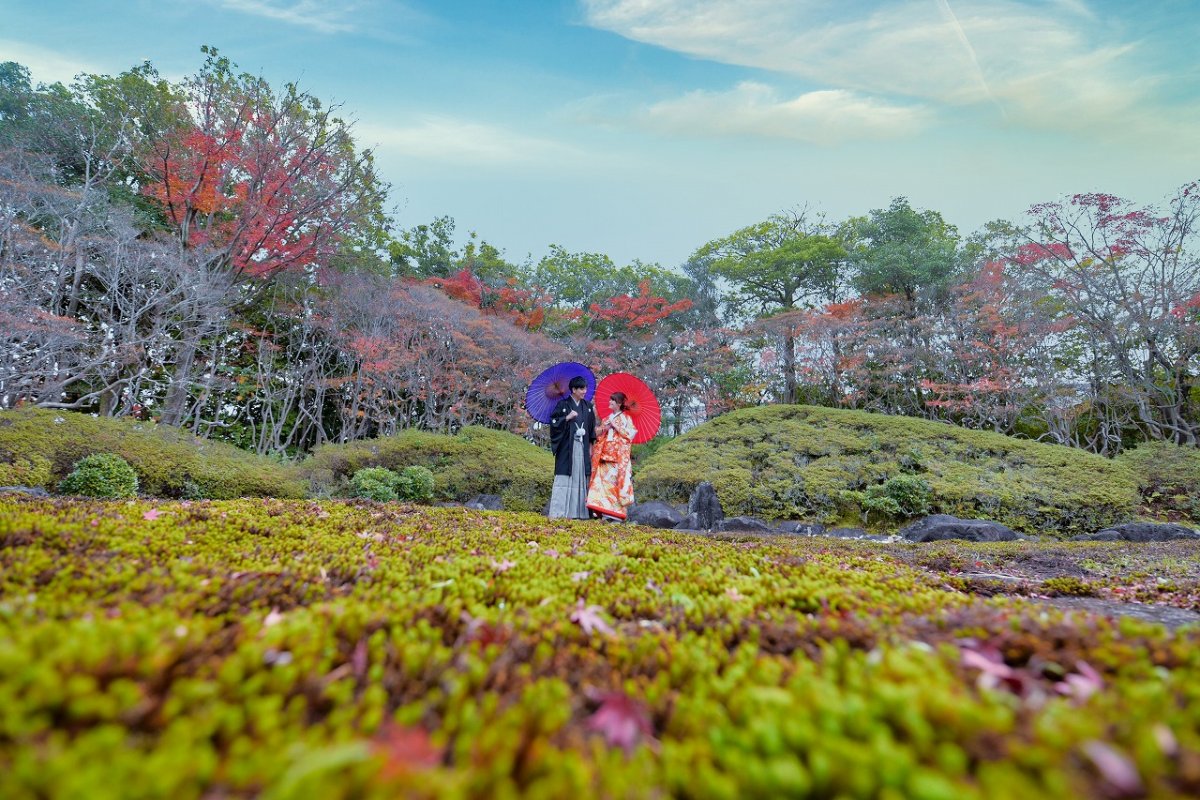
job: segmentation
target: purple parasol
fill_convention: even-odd
[[[525,407],[530,416],[541,423],[549,423],[554,407],[559,400],[569,396],[569,383],[571,379],[578,376],[583,378],[587,383],[586,399],[591,400],[596,390],[596,380],[594,374],[584,365],[574,362],[560,362],[548,368],[533,379],[527,391]]]

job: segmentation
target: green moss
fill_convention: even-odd
[[[410,466],[420,466],[430,470],[434,479],[434,496],[444,500],[463,501],[477,494],[496,494],[501,496],[507,509],[519,511],[539,510],[548,502],[553,476],[553,459],[548,451],[510,433],[470,425],[454,436],[411,430],[393,436],[341,444],[330,444],[319,447],[299,467],[317,491],[337,492],[357,470],[367,467],[385,467],[397,473]]]
[[[303,497],[306,489],[292,467],[246,452],[224,443],[201,440],[180,429],[126,418],[97,418],[87,414],[28,408],[0,412],[0,477],[12,478],[14,483],[51,489],[68,474],[78,460],[95,453],[113,453],[125,459],[136,472],[142,494],[163,497],[201,497],[220,499],[248,496]]]
[[[1128,467],[1136,477],[1143,501],[1149,510],[1157,515],[1173,519],[1181,517],[1193,523],[1200,523],[1200,449],[1166,442],[1148,442],[1121,454],[1115,461]]]
[[[719,417],[662,446],[636,473],[635,488],[639,498],[682,502],[700,480],[712,481],[727,513],[779,518],[800,516],[826,522],[844,520],[850,504],[856,514],[880,510],[893,517],[921,513],[919,501],[906,507],[884,489],[871,488],[916,476],[929,488],[928,511],[993,519],[1025,532],[1061,535],[1092,531],[1133,516],[1137,500],[1136,480],[1128,467],[1082,451],[916,419],[804,406],[772,406],[738,411]]]
[[[1200,751],[1200,656],[1195,629],[1170,632],[1149,623],[1067,612],[1024,598],[975,599],[949,570],[985,568],[1030,577],[1036,569],[1101,569],[1109,582],[1137,575],[1168,575],[1176,605],[1194,604],[1198,553],[1187,543],[1041,543],[905,545],[798,538],[728,541],[679,533],[455,509],[313,501],[108,502],[0,497],[0,797],[127,797],[233,798],[634,797],[1023,798],[1113,796],[1111,774],[1092,762],[1092,752],[1138,776],[1144,797],[1196,797],[1200,784],[1192,763]]]

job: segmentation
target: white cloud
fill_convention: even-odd
[[[0,61],[13,61],[27,67],[35,84],[39,82],[49,83],[60,82],[68,85],[80,73],[102,73],[106,71],[104,67],[74,59],[54,50],[11,40],[0,40]]]
[[[821,144],[833,144],[850,140],[885,139],[910,135],[920,130],[928,120],[924,109],[897,106],[842,90],[829,90],[810,92],[791,99],[781,98],[775,90],[765,84],[747,81],[728,92],[692,92],[679,99],[660,102],[650,107],[641,119],[652,128],[675,134],[710,136],[755,136],[793,140]]]
[[[218,0],[220,5],[224,8],[312,29],[321,33],[337,33],[353,30],[354,26],[347,21],[354,11],[354,5],[347,3],[330,3],[317,0],[298,0],[294,2],[278,2],[274,0]]]
[[[390,125],[361,122],[355,125],[355,139],[368,147],[375,147],[393,157],[428,160],[485,166],[518,164],[523,162],[542,163],[555,159],[566,160],[580,156],[576,150],[553,140],[525,135],[504,127],[438,115],[425,115],[406,125]]]
[[[771,71],[805,79],[821,87],[962,106],[988,103],[999,107],[995,122],[1016,121],[1033,127],[1071,129],[1079,127],[1080,119],[1120,122],[1161,80],[1156,76],[1136,72],[1134,44],[1112,41],[1083,0],[878,0],[868,3],[839,0],[584,0],[588,23],[628,38],[710,60]]]

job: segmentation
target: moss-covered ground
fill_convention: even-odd
[[[1181,448],[1174,448],[1172,466],[1154,481],[1144,477],[1147,465],[1167,463],[1160,452],[1148,451],[1144,458],[1116,461],[1078,450],[920,419],[800,405],[777,405],[744,409],[720,416],[662,445],[636,469],[635,484],[638,498],[683,502],[700,481],[712,481],[727,516],[747,514],[770,519],[794,519],[885,528],[904,521],[872,513],[868,500],[873,489],[901,476],[919,480],[929,488],[928,512],[999,521],[1021,532],[1062,538],[1095,531],[1137,515],[1141,489],[1157,483],[1173,495],[1186,491],[1193,472],[1200,476],[1200,464]]]
[[[0,497],[0,798],[667,797],[977,798],[1102,797],[1192,797],[1200,794],[1200,630],[1063,611],[1040,599],[1060,592],[1135,597],[1194,608],[1200,548],[1186,544],[1039,543],[906,545],[817,539],[712,538],[595,523],[549,522],[537,516],[361,503],[261,500],[177,502],[48,500]],[[986,590],[980,574],[1019,591]]]

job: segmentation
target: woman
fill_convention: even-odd
[[[570,395],[557,403],[550,418],[551,448],[555,456],[555,472],[548,517],[553,518],[566,518],[589,519],[586,501],[591,469],[591,444],[596,441],[595,415],[591,404],[585,399],[587,384],[583,376],[575,376],[569,383]]]
[[[587,497],[587,509],[606,519],[625,521],[628,507],[634,503],[632,483],[630,451],[633,439],[637,432],[631,417],[626,412],[626,395],[621,392],[613,392],[609,400],[610,414],[598,430],[598,439],[593,451],[592,478]]]

